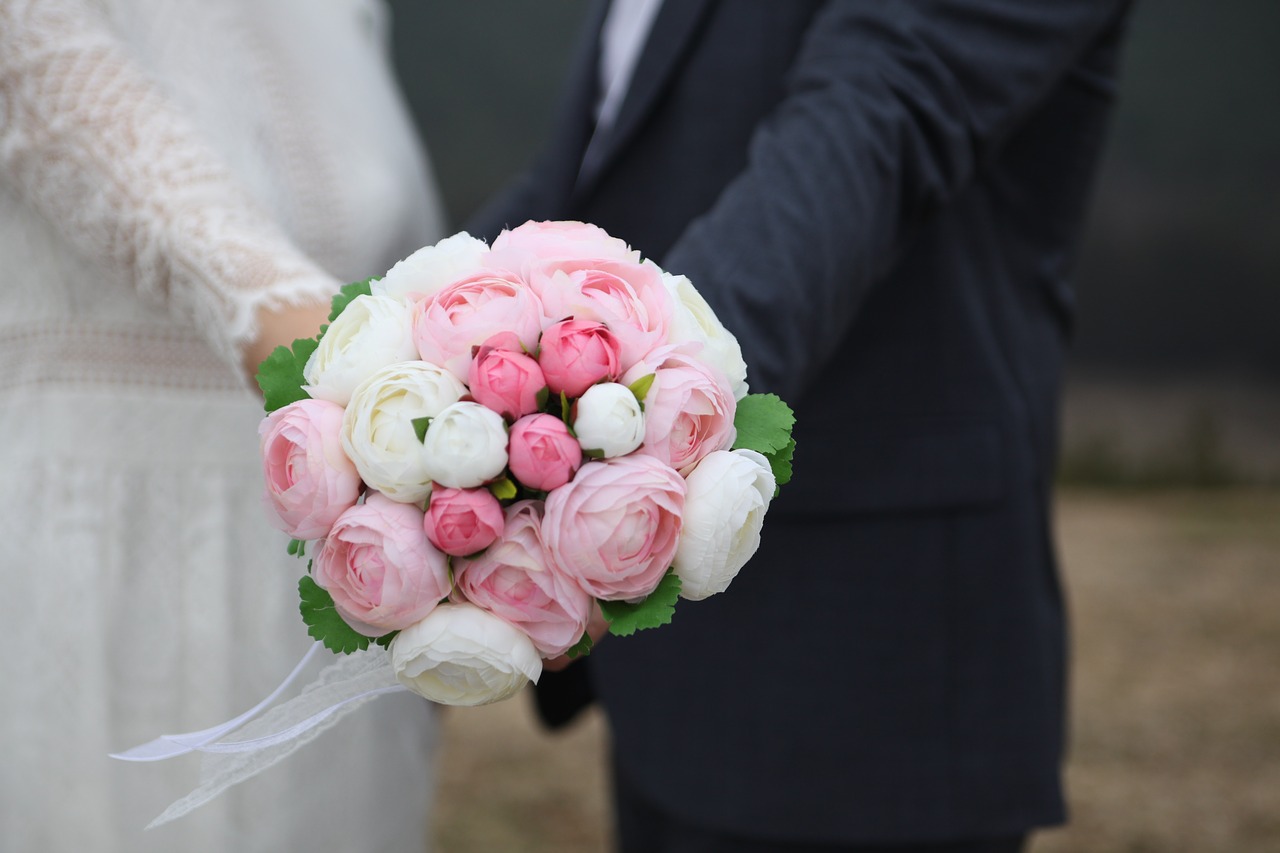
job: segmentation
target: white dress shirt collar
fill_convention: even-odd
[[[597,129],[609,128],[616,118],[624,99],[641,52],[656,16],[662,4],[662,0],[613,0],[602,27],[599,73],[600,81],[600,95],[596,105]]]

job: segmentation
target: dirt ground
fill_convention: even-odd
[[[1059,499],[1059,536],[1072,615],[1075,650],[1072,747],[1067,773],[1072,818],[1069,826],[1037,835],[1031,853],[1196,853],[1280,851],[1280,526],[1280,492],[1212,491],[1193,493],[1064,492]],[[554,738],[538,731],[524,697],[492,707],[446,711],[438,797],[434,809],[436,853],[507,851],[518,853],[603,853],[609,846],[605,787],[605,729],[597,716]]]

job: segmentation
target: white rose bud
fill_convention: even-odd
[[[637,449],[644,440],[645,423],[641,405],[629,387],[617,383],[601,383],[589,387],[577,401],[573,430],[584,451],[600,451],[604,458],[623,456]]]
[[[775,489],[775,480],[768,459],[754,451],[741,449],[733,451],[716,451],[705,457],[688,476],[682,532],[672,566],[682,582],[681,597],[691,600],[699,600],[725,590],[758,548],[763,521]]]
[[[443,368],[420,361],[409,361],[387,366],[374,373],[355,390],[344,414],[342,433],[342,446],[366,485],[401,503],[420,503],[429,495],[431,487],[426,452],[413,423],[415,418],[435,418],[466,394],[465,386]]]
[[[352,301],[330,325],[304,367],[304,376],[308,384],[305,389],[311,397],[347,406],[355,388],[371,374],[384,366],[417,358],[417,351],[412,332],[412,313],[408,305],[388,297],[361,295]]]
[[[448,285],[474,273],[481,267],[481,260],[488,250],[486,243],[461,231],[436,243],[418,250],[392,267],[383,278],[370,283],[371,293],[384,295],[403,301],[411,301],[418,297],[431,296]]]
[[[412,691],[434,702],[457,706],[477,706],[510,698],[531,681],[537,682],[542,670],[542,662],[531,640],[522,632],[495,615],[470,604],[440,604],[422,620],[400,632],[390,645],[391,662],[399,682]]]
[[[663,273],[663,281],[674,305],[673,315],[668,343],[677,344],[687,341],[694,341],[703,344],[697,358],[719,369],[728,379],[736,401],[746,396],[749,390],[746,380],[747,369],[736,337],[724,327],[709,305],[687,277]]]
[[[508,437],[502,415],[478,403],[463,401],[451,405],[432,420],[427,430],[423,445],[426,455],[426,471],[430,479],[441,486],[460,489],[477,487],[499,476],[506,467],[508,460],[507,446]]]

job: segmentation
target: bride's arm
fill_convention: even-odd
[[[0,178],[11,185],[31,207],[55,224],[72,245],[108,275],[127,277],[144,297],[163,302],[175,317],[199,327],[223,356],[252,374],[258,363],[276,344],[315,334],[327,314],[327,300],[340,284],[303,255],[239,185],[225,164],[134,59],[95,6],[84,0],[5,0],[0,5]]]

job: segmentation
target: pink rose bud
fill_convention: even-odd
[[[544,540],[555,564],[594,597],[605,600],[639,601],[652,592],[672,565],[681,533],[687,483],[671,468],[651,457],[635,454],[584,465],[574,480],[548,495],[542,531]]]
[[[581,447],[563,422],[554,416],[544,413],[527,416],[514,423],[510,431],[508,449],[508,464],[513,475],[528,488],[548,492],[567,483],[581,465],[583,457]]]
[[[509,330],[504,330],[496,333],[487,338],[481,346],[515,352],[525,352],[526,348],[516,333]]]
[[[539,362],[551,391],[557,394],[564,393],[571,397],[578,397],[590,386],[601,380],[613,381],[621,373],[621,349],[618,340],[605,325],[594,321],[569,319],[553,324],[543,332],[540,343]]]
[[[423,528],[429,541],[444,553],[454,556],[467,556],[486,549],[501,534],[504,524],[503,510],[497,498],[485,488],[465,489],[437,488],[432,491],[423,520]]]
[[[602,260],[581,260],[538,265],[529,276],[529,285],[541,299],[545,317],[552,319],[567,317],[605,324],[618,342],[624,370],[667,340],[675,306],[665,287],[661,269],[651,262],[631,263]]]
[[[378,636],[413,625],[427,615],[451,591],[446,557],[429,543],[423,531],[422,512],[416,506],[397,502],[373,491],[364,503],[347,509],[334,525],[313,563],[313,576],[317,584],[331,593],[337,613],[355,630],[367,636]]]
[[[272,525],[297,539],[323,539],[338,516],[358,500],[363,484],[354,465],[342,450],[341,437],[344,408],[328,401],[303,399],[276,410],[266,417],[259,426],[260,446],[265,484],[264,501]]]
[[[498,412],[511,421],[538,410],[540,393],[546,388],[546,381],[536,360],[520,351],[518,340],[516,350],[494,345],[492,339],[478,348],[469,368],[468,384],[472,398],[478,403]]]

